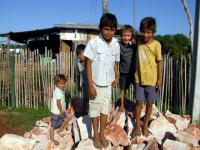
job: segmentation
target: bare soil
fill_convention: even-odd
[[[4,134],[9,133],[20,135],[24,135],[23,134],[19,127],[11,127],[11,126],[7,124],[5,117],[5,113],[0,112],[0,139]]]

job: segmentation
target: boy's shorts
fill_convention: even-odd
[[[136,85],[135,83],[135,94],[136,100],[142,101],[146,100],[147,101],[153,102],[159,99],[159,92],[157,91],[155,86],[151,86],[141,85],[137,83]]]
[[[96,95],[95,99],[89,99],[89,116],[92,118],[100,116],[100,114],[108,115],[110,107],[111,99],[111,84],[110,86],[102,87],[95,85],[94,86],[95,90],[96,88],[97,96]]]
[[[61,114],[63,115],[57,115],[53,113],[51,113],[51,127],[55,128],[55,129],[59,128],[62,123],[67,117],[65,113],[65,112]]]
[[[120,90],[125,90],[129,89],[130,84],[132,83],[134,86],[134,74],[132,75],[128,73],[120,73]]]

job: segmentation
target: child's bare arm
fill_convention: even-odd
[[[57,106],[60,112],[60,116],[62,113],[62,111],[61,100],[58,99],[57,102]]]
[[[112,82],[112,86],[115,87],[118,85],[119,81],[119,75],[118,71],[119,73],[118,67],[119,69],[119,64],[117,63],[115,63],[114,68],[115,76],[115,80]]]
[[[92,77],[92,72],[91,68],[92,64],[92,60],[91,60],[88,58],[86,58],[86,63],[85,61],[86,65],[85,63],[87,73],[88,85],[88,91],[89,95],[91,98],[95,98],[97,94],[93,84]]]
[[[157,81],[156,86],[157,90],[161,90],[162,82],[162,61],[158,61],[157,64]]]

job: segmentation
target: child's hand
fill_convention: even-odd
[[[115,79],[112,83],[112,87],[116,87],[119,83],[119,79]]]
[[[96,90],[93,85],[89,85],[88,88],[88,92],[90,99],[95,99],[95,98],[97,95]]]
[[[161,90],[162,83],[161,80],[157,80],[156,85],[156,90],[159,91]]]
[[[62,117],[62,113],[61,112],[58,116],[60,119]]]
[[[131,42],[133,43],[131,44],[136,44],[136,41],[133,37]]]
[[[62,114],[65,113],[65,110],[61,110],[60,112],[60,116],[64,115]]]

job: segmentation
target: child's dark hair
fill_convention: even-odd
[[[66,75],[61,74],[57,74],[54,78],[54,84],[56,84],[61,81],[65,81],[66,83],[67,79],[65,76]]]
[[[124,25],[120,28],[121,36],[123,32],[124,31],[126,30],[132,32],[133,36],[134,34],[134,30],[132,26],[127,24]]]
[[[76,48],[76,55],[78,55],[82,50],[83,52],[86,46],[83,44],[79,44]]]
[[[144,17],[140,23],[140,32],[144,31],[145,29],[149,29],[153,31],[154,34],[156,31],[156,20],[152,17],[145,17],[145,19]]]
[[[104,27],[113,27],[117,29],[117,25],[118,25],[117,19],[115,15],[110,13],[106,13],[101,17],[99,27],[101,29]]]

